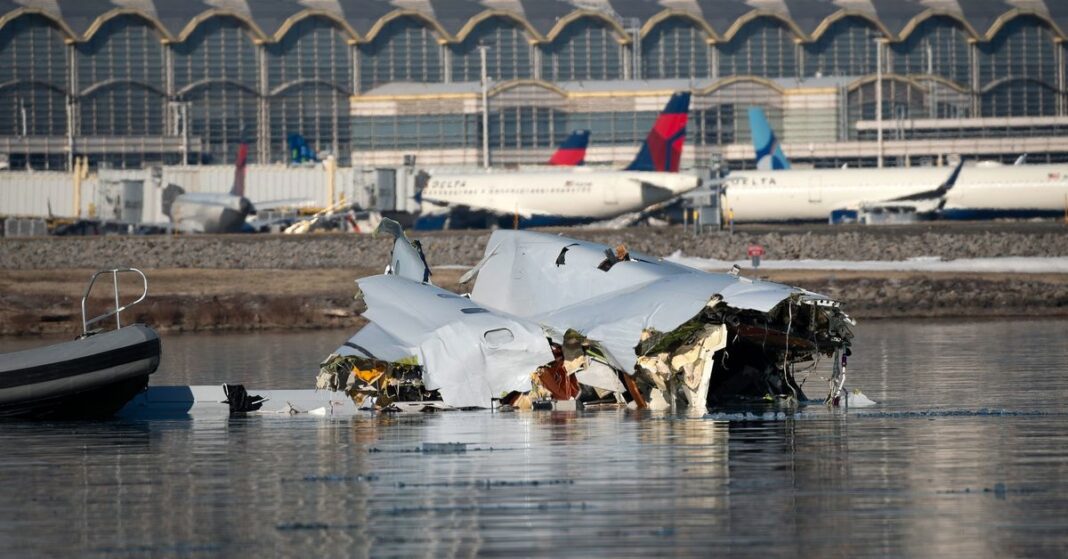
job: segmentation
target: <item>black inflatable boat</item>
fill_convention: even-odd
[[[0,417],[18,417],[52,419],[98,418],[111,416],[138,393],[146,388],[149,376],[157,370],[162,349],[158,335],[149,327],[139,324],[122,327],[118,314],[147,296],[147,281],[138,269],[117,269],[96,272],[82,301],[83,335],[76,340],[43,347],[0,355]],[[116,309],[91,320],[85,320],[86,301],[97,277],[109,272],[115,281]],[[144,293],[137,301],[118,307],[118,273],[135,272],[144,280]],[[115,315],[116,329],[105,332],[90,332],[88,326]]]

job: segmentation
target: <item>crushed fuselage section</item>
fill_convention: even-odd
[[[704,412],[707,406],[768,399],[805,400],[805,394],[794,376],[825,358],[834,358],[830,401],[841,388],[845,356],[850,351],[852,320],[829,298],[794,287],[743,277],[735,273],[712,274],[630,252],[623,246],[611,247],[543,233],[501,230],[492,234],[483,259],[463,282],[478,274],[471,293],[463,297],[428,284],[429,273],[414,270],[358,280],[368,307],[369,324],[341,347],[324,384],[333,387],[342,383],[353,398],[391,404],[400,399],[440,397],[450,407],[492,407],[494,399],[518,408],[557,407],[562,402]],[[399,233],[396,243],[406,251],[410,242]],[[346,367],[351,378],[341,380]]]

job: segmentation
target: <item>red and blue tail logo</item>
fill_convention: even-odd
[[[690,92],[676,92],[669,100],[665,108],[658,118],[635,159],[625,170],[632,171],[678,172],[686,131],[690,101]]]
[[[249,147],[247,143],[242,142],[238,148],[236,159],[234,182],[230,193],[233,195],[243,197],[245,188],[245,174],[248,157]]]
[[[589,140],[590,130],[575,130],[561,143],[557,151],[553,154],[548,163],[555,166],[576,166],[583,165]]]

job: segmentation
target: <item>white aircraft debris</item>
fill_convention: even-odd
[[[400,227],[386,219],[380,229],[395,235],[395,246],[385,274],[357,280],[366,304],[369,323],[322,364],[318,388],[346,391],[358,405],[383,409],[425,401],[453,407],[494,407],[494,401],[521,409],[624,405],[639,408],[685,409],[702,415],[709,406],[741,401],[806,400],[794,376],[797,367],[813,367],[823,357],[834,357],[827,403],[839,403],[845,379],[845,357],[850,351],[852,320],[828,297],[786,285],[724,273],[710,273],[628,251],[625,246],[611,247],[544,233],[498,230],[490,238],[483,260],[463,280],[475,280],[470,295],[458,295],[430,284],[430,272],[418,243],[407,239]]]

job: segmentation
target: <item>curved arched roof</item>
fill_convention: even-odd
[[[642,29],[644,33],[662,22],[684,14],[707,31],[712,39],[723,38],[742,21],[753,18],[754,13],[778,17],[791,24],[802,40],[811,40],[833,22],[845,16],[865,17],[894,38],[901,38],[933,14],[957,19],[979,40],[990,38],[1011,20],[1022,15],[1032,15],[1045,21],[1059,38],[1068,40],[1068,3],[1064,0],[853,0],[181,0],[0,0],[0,27],[24,13],[41,13],[53,19],[73,40],[85,40],[107,19],[119,14],[136,13],[161,30],[163,38],[179,38],[211,14],[228,14],[243,20],[260,40],[277,40],[297,20],[311,13],[333,18],[357,41],[365,40],[397,13],[418,14],[448,42],[460,40],[475,18],[485,18],[487,13],[511,15],[528,29],[535,40],[551,40],[562,23],[593,14],[613,23],[615,29]]]

